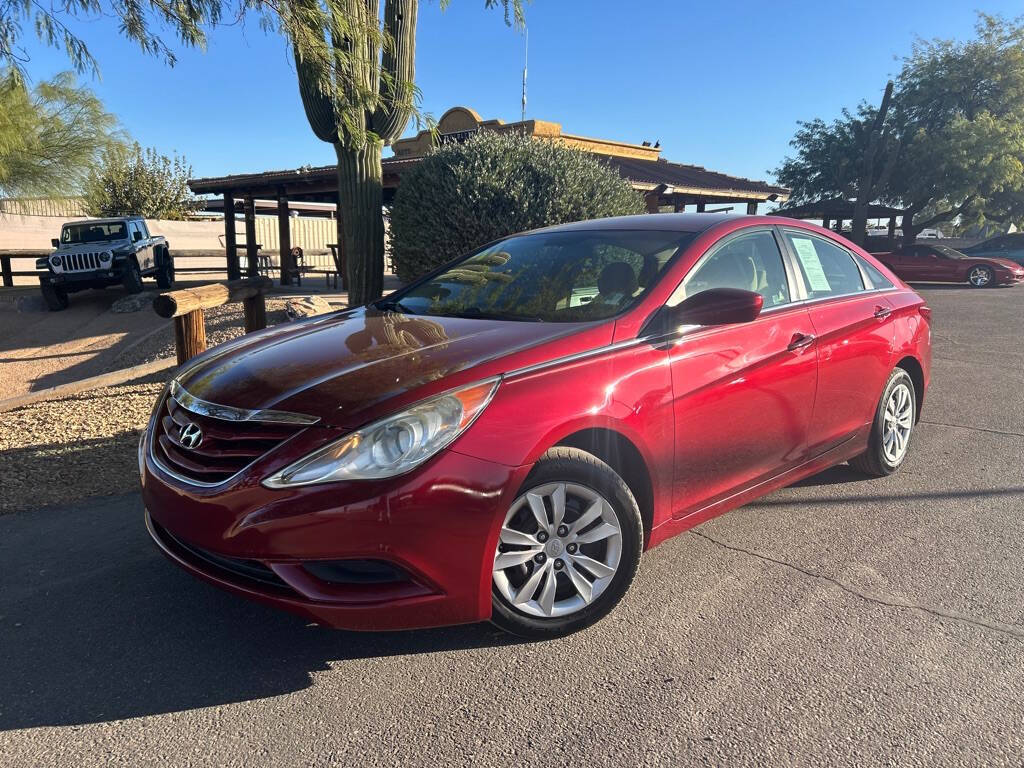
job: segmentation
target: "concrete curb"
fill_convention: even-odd
[[[115,371],[22,395],[0,401],[0,413],[8,411],[44,400],[53,399],[97,388],[122,384],[157,372],[176,367],[177,363],[176,358],[165,358],[151,362]]]

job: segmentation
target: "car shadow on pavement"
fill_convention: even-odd
[[[840,484],[865,481],[873,478],[855,470],[846,464],[839,464],[816,474],[793,483],[789,487],[797,488]]]
[[[93,723],[214,706],[291,693],[310,686],[313,674],[354,659],[506,645],[517,641],[484,624],[415,632],[353,633],[322,628],[282,612],[226,594],[180,571],[159,554],[145,530],[138,495],[94,499],[71,508],[52,508],[0,517],[0,730]]]

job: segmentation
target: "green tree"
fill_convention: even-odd
[[[105,111],[102,104],[89,89],[78,87],[72,73],[63,73],[28,90],[23,81],[9,69],[0,71],[0,196],[26,195],[65,196],[78,193],[89,173],[97,166],[103,153],[119,142],[115,119]]]
[[[85,185],[84,195],[86,211],[92,216],[115,216],[135,214],[158,219],[184,220],[198,209],[199,203],[186,185],[192,170],[184,158],[177,155],[170,157],[159,154],[154,148],[143,149],[136,143],[129,147],[117,147],[104,154],[102,165],[90,175]]]
[[[892,110],[883,110],[862,102],[855,114],[846,110],[832,124],[819,120],[801,123],[791,145],[797,151],[774,172],[779,181],[792,189],[794,204],[831,197],[846,200],[861,208],[874,201],[900,208],[905,242],[911,242],[922,229],[953,220],[983,225],[986,221],[1019,222],[1024,218],[1024,24],[980,14],[974,39],[964,42],[949,40],[918,41],[905,61],[892,93]],[[860,217],[855,238],[862,235],[864,217]]]
[[[483,131],[465,142],[441,145],[404,176],[391,211],[391,250],[399,277],[407,282],[458,256],[503,236],[544,226],[585,219],[644,213],[642,197],[616,172],[587,153],[553,141],[533,139],[519,134]]]

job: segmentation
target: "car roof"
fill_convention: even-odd
[[[79,220],[64,223],[64,225],[73,225],[96,224],[120,222],[130,220],[140,220],[145,218],[139,215],[130,215],[126,216],[121,216]]]
[[[743,219],[748,217],[735,214],[697,213],[659,213],[603,218],[580,221],[546,227],[534,231],[543,232],[601,230],[640,230],[653,231],[702,232],[720,223],[734,219]]]

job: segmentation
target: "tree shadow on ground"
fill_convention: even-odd
[[[310,686],[313,674],[343,660],[505,645],[516,641],[487,625],[391,633],[350,633],[318,627],[294,616],[226,594],[181,572],[160,555],[145,531],[140,498],[130,495],[89,502],[74,509],[51,509],[0,517],[0,656],[4,662],[0,681],[0,730],[92,723],[234,703],[295,692]]]

